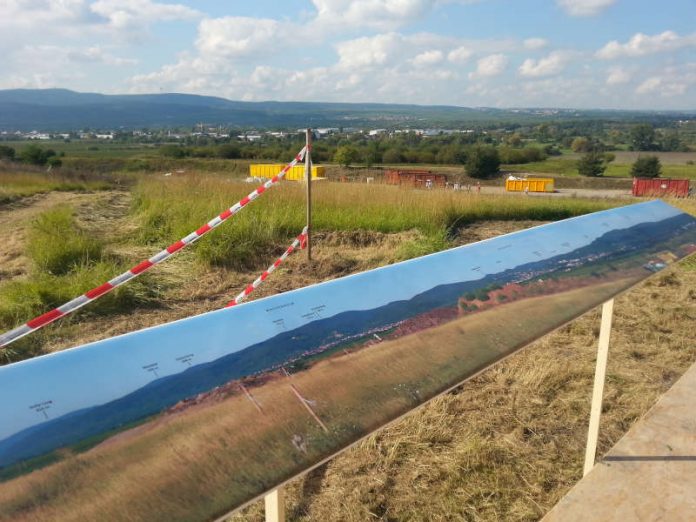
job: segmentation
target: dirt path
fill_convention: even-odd
[[[521,197],[573,197],[596,198],[632,198],[631,190],[617,189],[598,189],[576,188],[561,188],[552,193],[535,193],[531,192],[527,194],[523,193],[517,194]],[[507,192],[504,187],[488,186],[481,186],[481,192],[482,194],[510,195],[511,193]]]

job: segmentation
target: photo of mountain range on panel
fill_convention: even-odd
[[[207,520],[227,513],[308,469],[499,360],[696,250],[696,219],[658,200],[565,220],[132,333],[2,367],[0,371],[0,477],[0,520]]]

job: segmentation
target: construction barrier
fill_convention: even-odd
[[[555,192],[555,180],[552,178],[516,178],[511,176],[506,180],[505,185],[506,191],[511,192]]]
[[[146,271],[153,266],[162,262],[186,246],[196,241],[205,234],[236,214],[283,178],[289,170],[304,158],[306,147],[303,147],[291,162],[284,167],[273,177],[258,187],[244,198],[193,232],[148,259],[143,261],[129,270],[76,298],[12,330],[0,335],[0,348],[3,348],[20,338],[78,309]]]
[[[308,228],[305,226],[302,232],[278,259],[252,283],[247,286],[244,291],[227,304],[226,307],[231,307],[241,303],[264,281],[284,262],[286,258],[300,246],[301,250],[305,248],[307,241]]]
[[[272,164],[251,164],[249,167],[249,173],[251,177],[264,178],[269,178],[275,174],[284,165]],[[301,181],[305,179],[305,167],[300,165],[292,167],[285,176],[285,180],[297,181]],[[318,165],[313,165],[311,169],[311,176],[315,179],[324,178],[326,175],[324,166]]]

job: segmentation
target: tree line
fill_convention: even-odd
[[[31,144],[23,148],[18,154],[13,147],[0,145],[0,160],[17,161],[33,165],[42,166],[60,167],[63,164],[61,158],[65,156],[64,152],[58,153],[52,149],[48,148],[45,149],[35,144]]]

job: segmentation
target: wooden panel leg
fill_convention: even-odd
[[[284,491],[282,487],[281,487],[267,494],[264,499],[265,503],[265,518],[266,522],[285,522],[285,506]]]
[[[606,372],[610,336],[611,332],[614,300],[612,299],[603,303],[596,366],[587,443],[584,463],[583,476],[588,474],[594,466],[595,461],[603,394]]]

